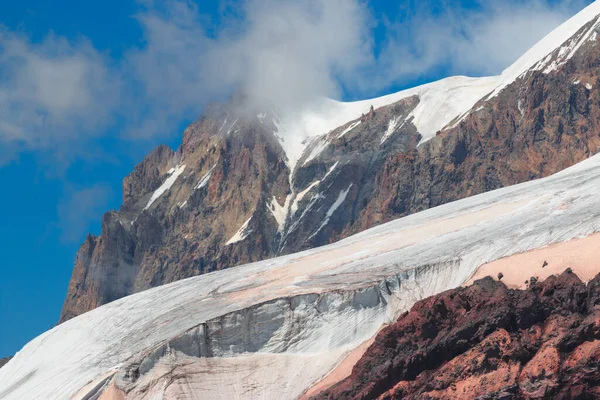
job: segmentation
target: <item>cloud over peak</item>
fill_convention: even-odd
[[[145,46],[130,53],[131,64],[149,96],[165,103],[162,108],[170,118],[187,109],[199,113],[209,99],[220,99],[234,88],[241,89],[254,100],[261,103],[273,103],[280,106],[295,105],[313,99],[317,96],[340,96],[338,78],[355,76],[357,69],[367,62],[364,56],[370,54],[369,14],[363,3],[343,0],[311,0],[300,2],[289,0],[251,0],[244,2],[240,10],[215,30],[210,30],[211,25],[199,12],[194,2],[172,1],[166,9],[149,6],[137,16],[144,29],[146,40]]]
[[[112,59],[98,51],[84,38],[74,41],[50,34],[40,43],[32,43],[27,36],[2,28],[0,35],[0,164],[21,151],[62,152],[73,149],[71,157],[85,157],[90,141],[106,137],[129,142],[165,140],[183,120],[196,119],[209,101],[225,100],[234,90],[242,88],[255,102],[295,108],[317,97],[363,97],[377,94],[394,85],[403,85],[419,78],[440,77],[440,73],[478,75],[498,73],[549,31],[590,2],[582,0],[489,0],[467,8],[453,2],[411,2],[389,15],[382,11],[375,0],[370,3],[362,0],[246,0],[239,2],[222,2],[219,15],[204,15],[198,4],[190,0],[144,1],[139,2],[139,11],[135,16],[142,29],[142,45],[130,45],[119,59]]]

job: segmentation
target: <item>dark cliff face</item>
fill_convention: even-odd
[[[401,316],[396,323],[383,329],[353,369],[351,376],[316,397],[320,399],[506,399],[596,399],[600,397],[600,281],[600,275],[585,285],[572,272],[568,271],[557,277],[553,276],[541,283],[535,283],[526,290],[510,290],[503,284],[488,277],[466,288],[455,289],[418,302],[411,311]]]
[[[363,116],[309,142],[304,153],[292,172],[278,137],[277,119],[274,112],[249,112],[238,95],[227,104],[209,106],[202,117],[186,129],[180,148],[175,152],[165,147],[156,148],[123,182],[123,205],[121,210],[106,213],[100,237],[88,237],[78,253],[61,320],[65,320],[113,300],[144,289],[196,275],[330,243],[387,221],[465,197],[555,173],[595,154],[600,145],[600,50],[596,40],[585,42],[571,59],[552,72],[529,71],[492,98],[480,100],[467,117],[453,127],[444,129],[433,139],[418,146],[421,136],[409,116],[421,100],[414,96],[375,110],[366,110]],[[154,192],[170,180],[172,184],[149,205]]]
[[[341,138],[331,140],[327,148],[304,166],[301,160],[295,174],[294,184],[297,192],[306,188],[337,161],[335,182],[324,199],[316,188],[304,197],[297,214],[301,216],[306,210],[310,210],[299,224],[309,235],[289,233],[295,244],[284,249],[286,253],[329,243],[391,220],[459,199],[507,186],[551,175],[594,155],[600,148],[600,49],[597,39],[583,44],[574,56],[554,71],[547,74],[542,70],[530,70],[494,97],[484,98],[475,104],[470,114],[454,127],[443,129],[436,137],[417,147],[419,136],[412,122],[402,123],[384,143],[380,143],[392,118],[404,119],[419,101],[418,97],[376,110],[360,124]],[[349,192],[326,228],[314,235],[323,216],[314,210],[328,210],[336,195],[351,185]],[[581,32],[589,30],[594,22],[582,27]],[[339,135],[342,127],[328,135]],[[551,56],[558,57],[561,49],[557,49]]]
[[[293,178],[294,202],[298,209],[291,209],[282,240],[281,252],[290,253],[326,244],[347,235],[341,233],[344,227],[353,225],[363,209],[368,205],[374,194],[386,189],[378,184],[375,178],[385,165],[387,160],[395,154],[403,154],[415,149],[421,137],[411,122],[399,127],[387,138],[386,133],[391,120],[405,120],[417,105],[419,101],[418,97],[413,96],[369,113],[334,130],[327,135],[314,139],[298,162]],[[368,227],[374,226],[384,219],[375,217]],[[323,148],[314,158],[310,158],[319,148]]]
[[[0,368],[1,368],[9,362],[12,358],[13,357],[9,357],[7,358],[0,358]]]

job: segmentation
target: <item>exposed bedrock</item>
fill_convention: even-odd
[[[0,368],[7,364],[12,358],[13,357],[9,357],[5,358],[0,358]]]
[[[493,399],[600,399],[600,278],[599,274],[586,285],[569,269],[559,276],[552,276],[543,282],[532,282],[526,290],[508,289],[504,284],[489,277],[475,282],[472,286],[450,290],[418,302],[394,324],[383,329],[355,367],[349,377],[314,398],[321,399]]]

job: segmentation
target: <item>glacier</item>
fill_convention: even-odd
[[[600,182],[600,154],[553,176],[479,195],[435,208],[388,223],[324,247],[184,280],[126,297],[65,322],[30,342],[0,372],[0,397],[4,399],[44,399],[93,398],[89,394],[110,383],[120,390],[127,389],[133,398],[152,398],[170,387],[202,393],[214,398],[296,398],[336,367],[352,349],[371,338],[381,326],[422,298],[461,285],[482,265],[501,258],[600,232],[600,198],[596,195]],[[167,367],[174,364],[188,368],[188,389],[182,388],[180,381],[173,387],[160,379]],[[129,372],[136,367],[140,376],[133,382]],[[203,349],[191,343],[205,343]],[[297,371],[305,371],[300,379]]]

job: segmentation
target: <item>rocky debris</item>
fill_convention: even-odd
[[[0,368],[1,368],[9,362],[12,358],[13,357],[8,357],[6,358],[0,358]]]
[[[536,284],[538,280],[536,277],[531,277],[529,280],[529,285],[532,286]]]
[[[410,312],[401,316],[394,324],[383,329],[352,371],[352,375],[314,398],[321,399],[446,399],[450,398],[473,399],[600,399],[600,277],[600,273],[586,285],[570,270],[558,276],[553,276],[524,290],[508,289],[504,284],[489,277],[475,282],[472,286],[452,290],[430,297],[415,304]]]
[[[369,111],[365,116],[364,112],[361,116],[360,120],[361,122],[365,122],[375,117],[375,112],[374,107],[372,104],[369,109]]]

